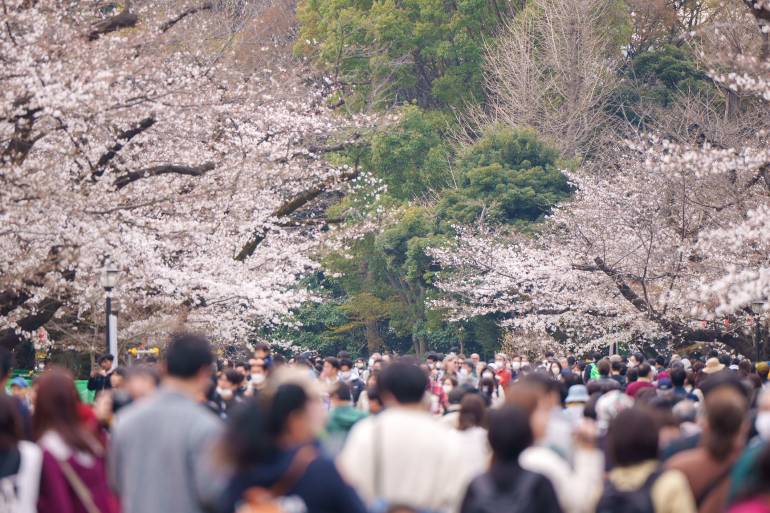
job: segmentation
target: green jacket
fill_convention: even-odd
[[[331,435],[337,433],[348,433],[355,423],[367,416],[367,413],[350,406],[338,406],[331,410],[329,418],[326,427],[326,432]]]

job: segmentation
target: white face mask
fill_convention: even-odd
[[[340,379],[344,381],[347,381],[350,377],[351,375],[350,371],[346,371],[348,372],[340,372],[339,375]]]
[[[497,370],[504,368],[504,362],[501,360],[496,360],[495,362],[495,366]]]
[[[761,438],[766,441],[770,441],[770,411],[760,411],[757,415],[755,422],[755,427]]]
[[[224,400],[229,400],[232,398],[233,394],[232,390],[230,389],[217,387],[217,390],[216,390],[220,397]]]
[[[512,370],[518,371],[520,369],[521,365],[521,363],[519,362],[513,362],[511,366]]]
[[[251,378],[252,383],[259,385],[260,384],[264,383],[266,376],[263,374],[253,374],[252,373]]]

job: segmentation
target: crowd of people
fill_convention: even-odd
[[[169,339],[161,362],[146,360],[127,369],[116,365],[112,355],[101,357],[87,387],[97,393],[93,405],[81,402],[70,371],[52,366],[30,383],[11,376],[11,354],[0,348],[0,381],[10,393],[0,395],[0,513],[366,513],[497,513],[501,512],[574,513],[770,513],[770,389],[767,364],[716,352],[701,356],[591,355],[579,358],[548,353],[534,362],[520,355],[499,354],[487,363],[476,354],[428,354],[422,359],[384,354],[355,359],[345,352],[325,358],[306,352],[288,360],[261,343],[245,360],[217,361],[205,336],[180,332]]]

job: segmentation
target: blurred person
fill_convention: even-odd
[[[110,374],[109,380],[110,382],[110,388],[114,390],[121,390],[124,388],[125,382],[127,375],[127,371],[125,367],[116,367]]]
[[[742,490],[736,502],[728,511],[728,513],[770,513],[770,445],[766,443],[756,459],[752,464],[750,474],[753,478],[751,484]]]
[[[611,361],[611,369],[610,378],[618,382],[622,390],[624,390],[627,384],[626,373],[627,369],[625,364],[619,359]],[[620,356],[618,355],[612,355],[615,356]]]
[[[481,474],[489,466],[490,452],[487,440],[487,408],[484,400],[477,393],[468,393],[462,399],[460,406],[458,421],[458,429],[461,434],[463,446],[466,452],[466,464],[469,475],[474,476]]]
[[[239,362],[235,363],[234,368],[237,372],[241,373],[246,379],[248,379],[250,371],[250,365],[246,362]]]
[[[619,382],[610,377],[611,371],[611,362],[605,358],[600,360],[596,363],[596,367],[599,377],[588,382],[587,387],[589,395],[598,392],[603,394],[612,390],[620,390],[621,386]]]
[[[339,377],[341,381],[348,385],[349,388],[352,395],[353,404],[357,402],[361,394],[366,387],[365,383],[360,378],[356,369],[353,365],[353,362],[348,358],[340,360],[340,368]]]
[[[367,413],[357,409],[353,406],[351,390],[349,386],[343,382],[339,382],[334,388],[330,394],[331,404],[331,408],[325,429],[327,437],[324,444],[330,454],[335,455],[339,453],[343,446],[349,432],[356,423],[367,416]]]
[[[16,404],[13,399],[0,393],[0,511],[7,513],[36,513],[43,457],[41,449],[33,443],[23,439],[23,428],[21,418]]]
[[[704,402],[704,425],[698,447],[680,452],[669,459],[666,468],[680,470],[688,479],[699,513],[715,513],[724,511],[729,491],[729,475],[743,448],[748,427],[746,419],[748,408],[747,398],[739,379],[736,375],[722,375],[708,385],[717,387],[707,392]]]
[[[211,384],[213,356],[208,340],[202,336],[190,333],[173,334],[166,348],[165,363],[165,376],[160,390],[145,400],[137,402],[121,411],[112,434],[110,457],[110,475],[113,488],[120,496],[123,513],[202,513],[215,502],[224,484],[221,474],[214,466],[212,450],[223,429],[219,419],[198,402]]]
[[[18,376],[10,380],[10,390],[11,396],[20,402],[24,407],[29,408],[30,404],[30,400],[28,396],[29,386],[26,380],[20,376]]]
[[[102,513],[118,512],[117,503],[108,486],[103,447],[94,434],[86,428],[79,412],[79,398],[72,375],[68,371],[54,367],[46,371],[39,379],[33,423],[34,432],[38,445],[43,450],[43,457],[37,508],[38,513],[91,513],[95,511]]]
[[[655,388],[652,382],[652,370],[649,364],[642,362],[635,367],[637,378],[634,382],[629,383],[626,388],[626,394],[633,398],[634,398],[639,391],[645,388]]]
[[[225,455],[234,468],[234,472],[219,502],[217,510],[221,513],[231,513],[236,511],[302,511],[308,513],[366,513],[365,506],[354,490],[342,479],[333,461],[316,448],[315,439],[317,434],[314,400],[300,383],[287,382],[279,385],[260,400],[250,399],[234,412],[228,423],[223,441]]]
[[[255,344],[254,349],[254,354],[255,358],[262,360],[263,365],[268,369],[272,366],[273,360],[271,353],[270,346],[264,342],[260,342]]]
[[[632,512],[669,513],[694,513],[697,509],[686,478],[682,473],[676,470],[662,470],[657,459],[659,445],[658,434],[653,416],[645,409],[636,407],[623,410],[616,415],[609,426],[607,442],[608,457],[613,461],[613,467],[606,479],[604,487],[595,509],[596,513],[628,513]]]
[[[500,353],[495,356],[495,373],[499,380],[500,386],[505,387],[511,382],[512,378],[512,374],[510,369],[508,366],[508,359],[506,355]]]
[[[571,385],[565,400],[565,412],[574,424],[577,425],[584,417],[585,406],[589,399],[589,395],[586,386],[581,384]]]
[[[754,425],[757,435],[749,441],[731,471],[730,476],[730,491],[728,497],[728,502],[732,502],[737,497],[746,495],[749,491],[757,489],[757,477],[755,471],[758,459],[762,453],[770,444],[770,389],[765,388],[760,393],[757,399],[757,410],[754,420]]]
[[[356,408],[367,413],[371,413],[370,400],[370,391],[376,389],[377,378],[380,372],[369,374],[366,383],[366,389],[362,391],[356,403]]]
[[[322,384],[329,385],[334,385],[339,381],[340,361],[335,357],[328,357],[323,360],[322,372],[319,377]]]
[[[684,369],[684,367],[676,367],[671,370],[669,374],[672,386],[672,393],[674,397],[680,400],[698,401],[698,397],[686,389],[685,385],[687,377],[687,373]]]
[[[534,441],[527,410],[513,406],[506,405],[498,409],[489,412],[489,423],[488,442],[493,454],[492,461],[489,471],[475,478],[469,485],[462,502],[459,513],[517,513],[521,512],[558,513],[562,511],[551,482],[542,475],[523,469],[519,464],[520,455]]]
[[[235,406],[243,401],[243,397],[237,394],[244,380],[243,375],[233,369],[227,369],[221,372],[217,380],[216,388],[212,400],[215,405],[215,411],[221,418],[225,419]]]
[[[245,395],[254,395],[260,393],[265,387],[267,380],[267,369],[263,360],[258,360],[251,364],[250,367],[249,379],[246,390]]]
[[[459,418],[462,399],[468,392],[463,387],[456,387],[451,390],[447,396],[447,406],[444,414],[440,417],[439,422],[450,428],[455,429],[459,429]]]
[[[455,511],[459,506],[462,493],[469,480],[458,434],[435,421],[426,409],[424,398],[428,378],[419,368],[404,361],[396,361],[383,369],[378,381],[379,393],[386,408],[380,415],[362,420],[351,431],[338,461],[343,474],[356,488],[365,500],[377,511],[386,511],[388,506],[400,504],[427,511],[440,512]],[[371,464],[361,465],[361,455],[371,455]]]
[[[590,511],[592,505],[585,499],[598,493],[604,466],[603,454],[595,447],[595,437],[588,419],[576,430],[576,438],[572,455],[572,464],[558,451],[546,444],[546,436],[551,418],[551,404],[546,390],[531,378],[513,384],[508,390],[507,403],[527,411],[534,443],[521,453],[519,460],[521,467],[529,471],[541,474],[548,478],[556,492],[560,506],[566,513],[582,513]]]
[[[505,393],[504,388],[500,383],[494,371],[491,367],[483,367],[480,373],[479,390],[485,398],[487,405],[495,408],[501,406],[505,401]]]
[[[154,367],[146,365],[133,366],[129,371],[126,385],[126,389],[133,401],[137,401],[149,397],[155,393],[160,383],[160,376],[158,372]]]
[[[106,354],[100,357],[99,357],[97,362],[98,368],[93,370],[87,383],[87,388],[88,390],[97,392],[111,388],[111,381],[110,377],[112,373],[114,358],[113,354]]]

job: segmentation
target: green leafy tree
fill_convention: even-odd
[[[500,127],[493,127],[486,132],[477,143],[469,147],[459,158],[456,166],[461,176],[457,187],[446,192],[438,207],[438,215],[443,221],[450,222],[472,223],[483,214],[486,220],[501,223],[535,222],[549,212],[552,206],[569,195],[570,187],[566,178],[557,167],[557,152],[539,140],[533,131]]]
[[[467,102],[478,102],[484,94],[482,67],[485,41],[524,4],[523,0],[508,1],[500,0],[302,0],[296,8],[301,30],[294,51],[311,57],[336,77],[349,85],[360,106],[382,102],[388,104],[415,101],[422,107],[460,106]]]

